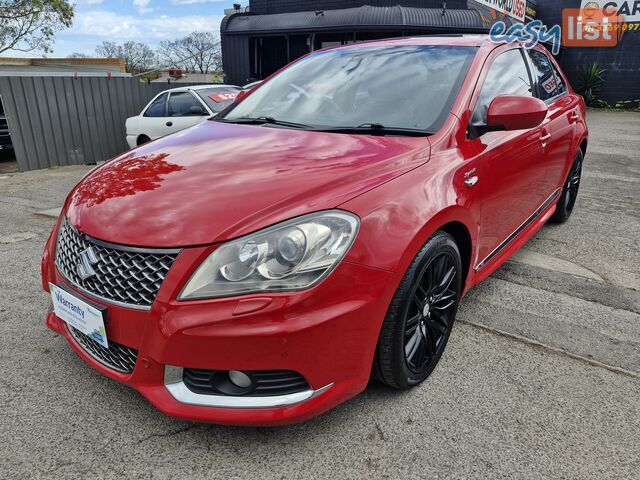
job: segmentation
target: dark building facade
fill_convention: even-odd
[[[491,4],[493,0],[449,0],[445,2],[437,0],[250,0],[248,12],[243,9],[234,14],[225,17],[221,26],[223,64],[227,82],[241,84],[254,79],[263,79],[291,61],[311,51],[326,47],[360,41],[409,35],[445,33],[486,33],[495,19],[503,19],[509,23],[517,21],[514,17],[503,14],[492,16],[487,4]],[[509,0],[523,4],[526,0]]]
[[[227,82],[237,84],[265,78],[286,64],[307,53],[325,47],[375,39],[410,35],[468,33],[487,33],[494,22],[500,19],[508,24],[527,22],[537,17],[549,26],[562,23],[562,8],[580,8],[582,0],[431,0],[250,0],[249,8],[225,17],[221,26],[223,64]],[[585,66],[595,61],[607,70],[605,86],[600,96],[610,102],[640,99],[640,30],[624,35],[618,48],[570,48],[562,50],[559,60],[574,85],[579,79]]]
[[[628,31],[624,34],[615,48],[563,48],[560,59],[560,63],[574,87],[579,83],[585,67],[595,62],[606,71],[604,75],[604,86],[599,96],[613,105],[616,101],[640,100],[640,25],[633,25],[639,29]],[[548,25],[562,24],[562,11],[566,8],[580,8],[581,0],[537,0],[538,17]],[[620,8],[632,6],[639,2],[633,0],[611,2]]]

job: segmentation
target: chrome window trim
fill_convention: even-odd
[[[182,379],[183,368],[169,365],[165,365],[164,383],[165,387],[175,400],[183,404],[210,407],[243,409],[248,408],[274,408],[295,405],[311,399],[320,395],[330,389],[334,384],[332,383],[317,390],[308,389],[304,391],[286,395],[253,397],[196,394],[187,388]]]
[[[477,272],[485,266],[507,246],[516,238],[531,224],[548,208],[559,195],[563,188],[557,188],[554,192],[537,210],[504,240],[481,262],[475,267],[475,271]]]

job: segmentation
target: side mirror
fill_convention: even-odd
[[[189,115],[197,115],[201,116],[203,115],[207,115],[207,113],[202,106],[197,106],[195,105],[190,107],[189,111]]]
[[[502,95],[495,98],[490,105],[487,114],[487,126],[474,126],[473,128],[476,138],[490,131],[504,131],[527,130],[540,126],[546,117],[548,112],[548,107],[542,100],[533,97],[516,95]]]

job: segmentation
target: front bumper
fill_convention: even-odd
[[[334,384],[330,384],[317,390],[307,388],[303,390],[285,394],[265,396],[239,396],[204,394],[192,391],[183,379],[183,367],[165,366],[164,383],[166,388],[178,402],[185,404],[210,407],[231,408],[265,408],[286,407],[304,402],[320,395],[331,388]]]
[[[80,356],[97,370],[140,391],[157,408],[170,415],[191,420],[225,424],[258,425],[275,425],[293,423],[311,418],[356,395],[366,387],[369,379],[378,333],[397,281],[395,274],[343,261],[325,281],[308,291],[273,295],[258,295],[202,301],[180,302],[174,300],[185,281],[211,248],[184,249],[167,276],[150,311],[135,310],[101,302],[76,290],[63,279],[53,264],[53,246],[50,239],[43,260],[43,286],[47,291],[49,282],[65,287],[80,297],[108,307],[107,335],[109,340],[139,350],[133,373],[123,374],[106,366],[87,353],[71,335],[65,323],[50,312],[46,319],[47,326],[65,337]],[[294,394],[270,397],[254,397],[194,394],[181,380],[182,368],[217,370],[287,370],[297,372],[306,379],[311,389]]]

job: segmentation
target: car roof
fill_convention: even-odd
[[[338,48],[342,48],[346,47],[357,48],[364,45],[365,46],[378,45],[383,46],[404,45],[427,46],[454,46],[477,47],[481,46],[490,41],[489,36],[480,34],[453,34],[451,35],[436,35],[414,36],[386,39],[368,41],[360,43],[350,44]]]
[[[236,85],[220,84],[211,84],[207,85],[197,85],[186,87],[189,89],[193,90],[197,90],[215,88],[234,88],[241,89],[241,87]]]
[[[173,92],[186,91],[191,90],[195,91],[204,89],[219,88],[233,88],[241,90],[242,88],[236,85],[218,84],[205,84],[201,85],[195,85],[189,86],[177,87],[170,89],[168,89],[160,93]]]

